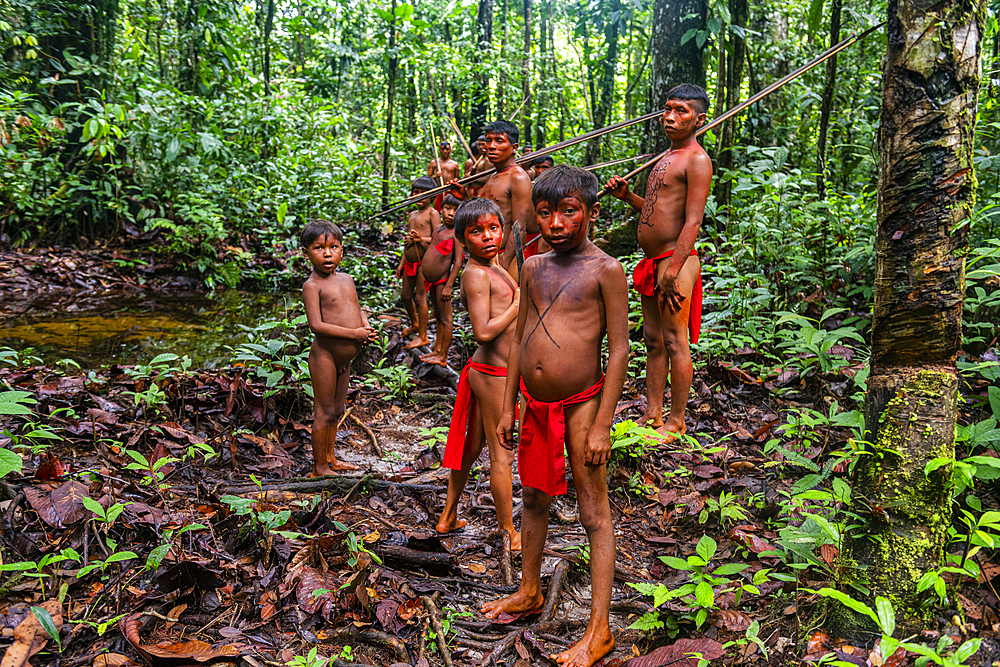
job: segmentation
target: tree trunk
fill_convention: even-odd
[[[397,74],[398,63],[395,50],[396,41],[395,16],[396,0],[391,0],[390,12],[392,13],[392,21],[390,26],[387,83],[387,101],[384,143],[383,147],[382,190],[381,202],[383,210],[388,206],[390,165],[390,149],[392,137],[393,117],[395,98],[395,82]]]
[[[912,602],[920,575],[940,564],[951,516],[951,464],[925,475],[925,465],[934,458],[953,459],[959,381],[955,356],[960,347],[968,226],[974,207],[973,143],[977,109],[984,3],[942,0],[930,11],[918,0],[889,0],[887,53],[883,61],[883,100],[880,118],[876,273],[871,365],[865,408],[867,453],[856,460],[851,509],[865,523],[860,535],[848,536],[843,555],[846,577],[865,577],[873,595],[886,595],[917,613]]]
[[[530,145],[532,136],[532,122],[531,111],[532,107],[531,90],[531,55],[532,33],[532,0],[524,0],[523,4],[524,22],[523,78],[522,96],[524,101],[521,116],[523,123],[522,143]]]
[[[264,28],[263,61],[263,75],[265,96],[270,97],[271,93],[270,74],[270,38],[273,27],[275,8],[274,0],[268,0],[267,5],[267,11]]]
[[[819,197],[825,200],[826,194],[825,174],[826,170],[826,155],[828,130],[835,90],[837,66],[837,57],[836,55],[827,60],[826,71],[826,80],[822,98],[819,134],[817,142],[817,168],[816,189]],[[842,0],[832,0],[830,27],[830,47],[840,42],[840,28],[842,4]]]
[[[475,91],[474,102],[472,109],[472,121],[470,139],[474,139],[480,135],[484,126],[489,122],[487,118],[489,114],[489,88],[490,82],[489,71],[486,61],[492,44],[493,17],[494,5],[493,0],[479,0],[477,18],[478,42],[478,57],[476,63],[479,71],[478,78],[478,86]]]
[[[611,0],[611,19],[606,26],[605,35],[608,47],[607,54],[603,64],[603,72],[600,88],[600,97],[595,109],[593,125],[595,129],[603,127],[607,124],[614,98],[615,79],[618,57],[618,46],[621,18],[621,0]],[[587,164],[593,164],[599,161],[600,149],[600,137],[588,142],[585,159]]]
[[[682,83],[692,83],[705,88],[705,77],[702,48],[697,45],[696,39],[690,39],[682,45],[682,37],[689,29],[706,30],[708,7],[707,0],[654,0],[653,19],[650,38],[654,41],[651,50],[652,55],[650,100],[654,109],[663,109],[667,92],[673,87]],[[647,152],[660,153],[670,145],[658,119],[647,123],[644,146]],[[644,193],[648,170],[640,176],[636,191]]]
[[[504,64],[506,56],[509,32],[509,11],[508,0],[501,0],[501,5],[500,22],[503,28],[500,51],[500,62]],[[506,77],[502,76],[498,76],[496,80],[496,86],[497,108],[498,118],[502,118],[506,119]]]
[[[539,32],[539,47],[538,51],[539,57],[537,65],[540,75],[536,91],[538,99],[537,115],[535,125],[535,149],[546,146],[546,116],[545,112],[549,96],[545,88],[546,84],[547,60],[547,21],[551,13],[551,0],[547,0],[546,5],[546,10],[539,12],[540,27]]]
[[[728,50],[726,76],[727,77],[725,109],[733,108],[739,103],[744,69],[746,49],[745,31],[748,25],[749,13],[748,0],[729,0],[729,5],[732,27],[729,32],[730,46]],[[720,175],[733,167],[733,147],[736,123],[736,117],[732,117],[723,124],[719,146],[718,163]],[[720,206],[728,206],[731,198],[732,181],[719,179],[716,186],[717,200]]]

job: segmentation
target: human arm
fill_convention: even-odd
[[[513,450],[516,445],[514,437],[516,431],[515,418],[515,411],[518,398],[520,379],[519,363],[523,336],[528,310],[528,291],[518,291],[520,292],[516,327],[511,342],[507,363],[507,372],[501,416],[497,428],[499,444],[506,449]]]
[[[451,186],[449,192],[458,199],[463,200],[467,199],[468,194],[466,188],[458,183],[458,179],[453,179],[446,184]]]
[[[505,331],[518,315],[519,295],[517,289],[511,304],[499,316],[491,317],[491,288],[489,275],[482,270],[467,271],[463,279],[463,284],[470,322],[475,340],[480,344],[488,343],[495,339]]]
[[[619,176],[612,176],[604,187],[612,197],[625,202],[637,210],[641,210],[644,204],[644,199],[628,189],[628,182],[623,178]]]
[[[601,400],[595,420],[587,436],[585,455],[585,462],[589,465],[601,465],[607,462],[611,448],[610,433],[616,407],[622,391],[627,372],[629,347],[628,332],[628,314],[627,279],[619,261],[612,261],[605,267],[600,278],[600,287],[605,310],[608,350],[608,360]]]
[[[368,340],[375,330],[367,326],[355,328],[351,327],[345,327],[324,322],[322,318],[321,300],[321,291],[319,286],[312,282],[307,282],[303,287],[303,300],[310,330],[316,335],[331,338],[339,338],[363,343]]]
[[[687,181],[687,191],[684,223],[677,240],[673,255],[670,259],[663,277],[657,285],[657,298],[661,309],[666,305],[672,313],[680,310],[682,302],[686,298],[679,288],[676,281],[678,274],[694,248],[704,216],[705,207],[710,189],[712,176],[712,168],[710,159],[706,153],[700,151],[692,154],[685,170]]]
[[[461,245],[455,240],[452,250],[452,266],[445,284],[444,293],[449,294],[453,292],[455,282],[458,278],[461,271],[464,259],[464,252]]]

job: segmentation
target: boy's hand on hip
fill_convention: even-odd
[[[499,444],[507,450],[511,450],[515,449],[516,444],[514,440],[515,429],[514,418],[514,412],[510,410],[505,409],[501,416],[500,420],[497,427],[497,432]]]
[[[591,428],[588,433],[585,451],[585,460],[586,464],[596,466],[606,464],[609,458],[611,448],[610,429],[599,425],[595,423]]]
[[[662,311],[665,305],[671,313],[675,313],[681,310],[682,303],[687,297],[678,289],[676,277],[665,276],[657,286],[657,298],[659,307]]]

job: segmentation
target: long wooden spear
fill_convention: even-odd
[[[514,161],[520,164],[526,163],[537,157],[568,148],[623,128],[638,124],[662,115],[662,110],[657,110],[629,120],[621,121],[603,128],[600,128],[515,158]],[[450,189],[451,185],[445,185],[411,197],[373,215],[371,219],[378,218],[401,209],[428,198],[436,196],[440,192]],[[460,185],[465,185],[489,176],[495,173],[495,169],[491,169],[464,177],[456,181]]]
[[[438,182],[442,185],[444,185],[444,177],[439,156],[437,142],[433,128],[433,123],[431,120],[428,124],[430,131],[435,159],[438,175]]]
[[[476,159],[469,144],[465,139],[451,114],[446,112],[445,115],[468,154],[470,159],[474,160]]]
[[[744,102],[728,110],[698,130],[695,136],[700,136],[756,102],[827,60],[885,25],[886,20],[857,35],[847,38],[830,48],[818,57],[795,70],[759,92]],[[624,176],[624,180],[629,180],[659,162],[670,150],[663,152]],[[602,189],[598,196],[600,197],[607,193],[608,189]]]
[[[584,170],[593,171],[598,169],[632,161],[640,160],[652,157],[652,154],[644,154],[640,155],[618,159],[606,162],[590,165],[583,167]]]

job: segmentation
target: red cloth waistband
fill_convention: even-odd
[[[415,277],[418,272],[422,261],[409,262],[404,259],[404,274],[409,277]]]
[[[442,463],[444,467],[455,470],[461,470],[465,453],[468,436],[468,418],[474,407],[477,400],[469,382],[468,376],[470,369],[495,377],[506,376],[507,372],[506,368],[470,361],[463,368],[457,386],[457,394],[451,423]]]
[[[636,266],[633,273],[633,288],[644,296],[651,296],[655,294],[658,266],[660,261],[673,255],[675,250],[671,249],[654,258],[646,258],[640,261]],[[697,343],[699,339],[702,319],[703,295],[703,283],[699,266],[698,275],[691,296],[689,319],[689,336],[691,343]],[[697,250],[693,248],[689,256],[697,256]]]
[[[526,236],[523,249],[523,254],[525,260],[538,254],[538,247],[541,242],[536,242],[532,243],[536,238],[540,237],[540,233],[526,233]]]
[[[520,383],[521,392],[526,401],[526,409],[522,419],[520,442],[518,450],[518,468],[522,485],[537,489],[551,496],[566,494],[567,489],[564,451],[565,437],[565,407],[585,402],[599,394],[604,385],[604,376],[598,382],[588,389],[560,401],[548,402],[537,401],[529,394],[522,379]]]
[[[439,280],[432,282],[425,280],[424,281],[425,290],[429,292],[436,286],[445,284],[448,280],[448,276],[445,277]]]

